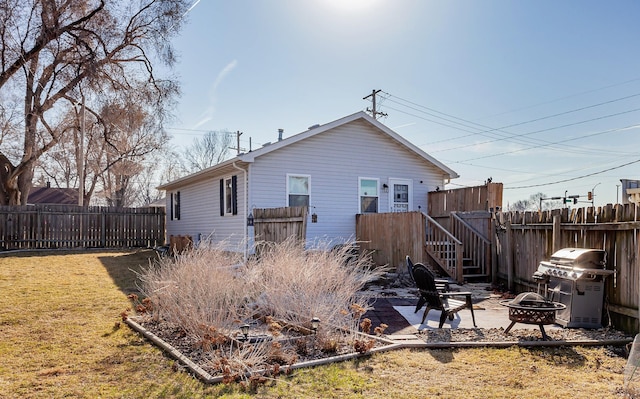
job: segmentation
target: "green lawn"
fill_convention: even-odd
[[[0,398],[199,398],[203,397],[254,398],[504,398],[527,397],[561,398],[574,397],[604,398],[621,397],[622,373],[626,360],[603,348],[522,349],[404,350],[381,354],[354,361],[301,370],[251,391],[240,385],[204,385],[190,376],[182,367],[121,323],[121,315],[130,305],[127,295],[136,290],[134,270],[147,263],[153,252],[146,250],[125,252],[42,252],[3,254],[0,258]]]

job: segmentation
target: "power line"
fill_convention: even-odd
[[[520,137],[550,131],[567,127],[574,126],[586,123],[604,119],[622,115],[634,112],[640,111],[640,108],[636,108],[634,109],[628,110],[612,114],[610,114],[594,118],[571,123],[538,130],[526,133],[518,134],[511,137]],[[499,140],[497,138],[492,140],[485,141],[483,142],[470,144],[462,146],[447,148],[447,149],[432,151],[435,152],[441,152],[461,149],[473,146],[491,143]]]
[[[527,135],[547,131],[547,130],[537,131],[525,134],[515,134],[503,131],[503,129],[535,122],[569,114],[621,101],[640,96],[640,93],[622,97],[558,113],[537,118],[497,128],[489,128],[488,126],[480,124],[442,112],[433,109],[385,92],[388,96],[392,96],[415,106],[453,118],[489,129],[484,131],[474,132],[421,117],[389,107],[388,108],[425,120],[469,133],[468,135],[436,141],[427,144],[434,144],[456,140],[477,135],[483,135],[497,131],[502,131],[508,135],[502,135],[498,137],[501,139],[506,139],[521,138]],[[470,126],[435,115],[429,113],[403,104],[393,100],[389,99],[391,101],[402,106],[454,123],[467,127],[480,130],[474,126]],[[493,140],[468,145],[462,148],[479,144],[483,144],[498,140]],[[584,149],[590,151],[602,152],[602,149]],[[567,127],[572,125],[563,125],[555,128]],[[594,121],[598,119],[592,119],[584,122]],[[438,150],[441,151],[448,151],[450,149]],[[462,147],[454,147],[452,149],[458,149]],[[534,141],[537,145],[540,140]],[[552,145],[555,143],[547,142],[548,144]],[[614,114],[611,116],[616,116],[621,114]]]
[[[506,187],[503,189],[520,189],[538,187],[556,184],[568,182],[577,180],[593,176],[617,169],[634,164],[640,162],[640,159],[638,159],[633,161],[613,167],[584,175],[562,180],[546,183],[537,184],[533,185],[512,187]]]
[[[589,134],[578,137],[570,138],[563,140],[557,141],[550,144],[554,145],[587,138],[608,133],[628,130],[640,127],[640,124],[632,125],[620,128],[616,128]],[[476,160],[489,158],[497,156],[506,155],[518,152],[523,151],[539,148],[548,146],[545,144],[540,144],[532,147],[509,151],[502,152],[475,158],[467,159],[467,161],[471,161]]]
[[[546,141],[547,145],[540,145],[541,147],[548,146],[550,150],[556,151],[560,151],[564,153],[587,154],[597,154],[601,155],[607,152],[600,148],[587,148],[583,147],[581,148],[573,147],[569,148],[565,147],[552,147],[553,143]],[[421,119],[445,126],[468,132],[470,131],[459,128],[421,117],[421,116],[410,113],[391,107],[387,106],[387,108]],[[450,151],[448,150],[465,148],[481,144],[492,142],[498,140],[493,140],[488,142],[475,143],[463,146],[447,148],[449,149],[431,151],[433,152]],[[443,140],[437,141],[426,144],[418,145],[421,147],[431,144],[436,144],[447,141],[452,139],[445,139]],[[459,136],[457,139],[469,136]],[[619,155],[619,151],[614,154]],[[536,131],[529,134],[537,133]],[[539,141],[533,141],[537,143]]]
[[[549,104],[571,98],[603,90],[610,88],[624,85],[630,83],[640,81],[640,78],[635,78],[625,81],[609,85],[594,89],[592,89],[577,93],[561,97],[543,102],[506,111],[496,114],[483,117],[482,119],[491,118],[498,116],[523,110],[537,107]]]

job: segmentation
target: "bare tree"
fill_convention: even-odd
[[[143,86],[144,101],[156,109],[155,115],[160,121],[164,117],[173,97],[178,92],[175,81],[156,78],[151,59],[152,49],[156,53],[159,61],[171,66],[175,60],[169,39],[178,29],[187,6],[185,0],[142,0],[138,3],[120,2],[106,2],[102,0],[0,0],[0,92],[18,88],[23,91],[24,109],[24,129],[21,155],[14,166],[5,153],[0,151],[0,204],[25,204],[32,182],[36,161],[59,142],[67,130],[58,127],[63,108],[69,107],[67,100],[84,103],[85,95],[91,92],[107,96],[114,96]]]
[[[196,138],[192,144],[184,150],[183,154],[188,172],[194,172],[208,168],[221,162],[227,158],[229,152],[229,148],[232,142],[233,133],[228,131],[210,131],[200,138]]]
[[[137,195],[133,183],[137,175],[143,172],[144,168],[143,162],[153,153],[164,148],[170,138],[157,122],[145,109],[135,102],[135,98],[130,97],[123,103],[112,103],[105,106],[100,115],[100,122],[105,130],[101,157],[94,160],[94,175],[99,175],[102,182],[104,198],[110,206],[129,206],[133,204]]]
[[[162,150],[154,153],[148,159],[142,172],[136,178],[136,192],[137,196],[135,204],[140,205],[148,205],[163,198],[164,191],[157,190],[157,187],[164,183],[180,178],[188,173],[184,167],[182,158],[180,153],[173,150],[167,146]]]
[[[540,192],[530,195],[529,199],[523,200],[519,200],[515,202],[510,206],[510,210],[519,211],[534,211],[540,209],[540,204],[542,204],[542,210],[552,209],[556,209],[562,207],[562,201],[540,201],[548,197],[544,193]]]

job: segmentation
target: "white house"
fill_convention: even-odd
[[[355,214],[370,212],[396,212],[420,210],[427,211],[428,192],[443,187],[449,180],[458,176],[455,172],[364,112],[358,112],[236,157],[201,171],[168,183],[158,188],[167,192],[167,235],[191,235],[196,241],[207,236],[214,242],[226,240],[232,245],[253,243],[253,227],[246,226],[251,209],[309,205],[309,214],[317,214],[317,222],[307,221],[307,242],[317,239],[339,243],[355,239]]]

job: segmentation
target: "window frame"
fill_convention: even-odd
[[[180,210],[181,212],[180,206],[181,208],[180,199],[181,201],[180,195],[180,191],[174,191],[176,192],[171,192],[170,199],[170,220],[180,220]]]
[[[219,179],[219,199],[220,217],[234,215],[238,215],[238,180],[237,175],[231,175]],[[228,181],[230,181],[230,187],[226,186]]]
[[[371,177],[358,177],[358,184],[357,188],[358,192],[358,209],[360,214],[371,213],[380,213],[380,179]],[[362,188],[362,181],[376,181],[376,195],[363,195]],[[375,212],[365,212],[362,208],[362,201],[364,197],[371,198],[376,198],[376,208]]]
[[[233,215],[233,181],[232,176],[223,178],[224,186],[224,215]]]
[[[311,175],[307,174],[287,173],[286,176],[286,207],[292,206],[290,203],[290,196],[293,195],[302,196],[307,195],[307,207],[310,206],[311,200]],[[291,193],[290,177],[307,178],[307,194],[301,193]]]

